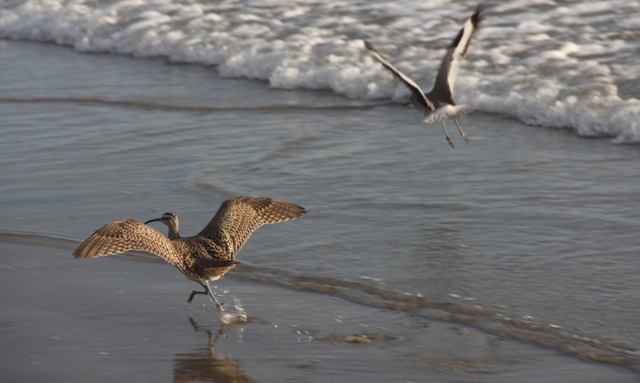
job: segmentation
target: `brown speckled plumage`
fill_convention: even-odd
[[[262,225],[295,219],[306,213],[306,209],[294,204],[265,197],[251,196],[243,196],[226,200],[212,219],[200,233],[193,237],[181,238],[179,234],[178,217],[173,213],[166,213],[160,218],[143,223],[134,219],[127,219],[112,221],[96,231],[73,252],[74,258],[90,258],[110,255],[132,250],[139,250],[149,252],[159,256],[176,267],[189,279],[197,282],[207,289],[209,280],[215,280],[220,278],[237,264],[235,257],[252,233]],[[154,221],[161,221],[169,227],[169,237],[145,224]],[[215,299],[209,289],[208,293]],[[203,294],[201,291],[194,294]]]

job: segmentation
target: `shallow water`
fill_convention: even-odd
[[[213,65],[222,76],[264,80],[277,89],[328,89],[353,99],[392,99],[405,103],[408,90],[367,54],[362,40],[370,40],[400,69],[428,89],[448,45],[478,4],[478,0],[448,1],[437,0],[371,1],[348,0],[337,2],[258,0],[239,0],[216,2],[185,0],[155,0],[151,1],[107,0],[98,2],[86,0],[22,2],[9,0],[0,2],[0,37],[53,42],[85,52],[107,52],[145,57],[164,56],[172,61]],[[571,128],[582,136],[613,136],[616,143],[640,143],[640,71],[637,64],[637,42],[640,37],[640,3],[626,0],[514,0],[488,3],[487,16],[471,45],[455,86],[458,103],[474,103],[479,111],[500,113],[537,126]]]
[[[0,250],[3,290],[20,291],[3,298],[3,338],[12,344],[25,343],[5,351],[15,359],[1,367],[19,381],[38,377],[26,367],[34,354],[52,357],[40,370],[63,382],[75,368],[59,364],[56,344],[43,348],[41,342],[65,331],[67,353],[84,354],[87,342],[95,344],[80,366],[107,360],[121,368],[103,380],[155,371],[163,381],[187,361],[212,360],[204,327],[214,333],[219,329],[211,305],[190,307],[182,304],[195,286],[165,264],[116,257],[80,262],[69,259],[74,246],[107,221],[129,217],[147,221],[171,210],[179,214],[184,235],[199,232],[226,197],[247,194],[266,195],[303,205],[310,213],[301,219],[259,229],[238,256],[243,263],[217,284],[219,293],[258,321],[231,328],[216,353],[256,381],[306,377],[318,382],[341,376],[366,377],[372,381],[417,380],[426,374],[435,381],[482,381],[485,368],[492,371],[486,381],[538,381],[545,377],[561,381],[634,381],[638,376],[630,370],[610,366],[637,364],[638,326],[637,260],[639,147],[612,145],[608,140],[577,138],[569,131],[528,126],[500,116],[475,113],[460,121],[472,142],[453,137],[457,149],[450,149],[437,125],[425,125],[414,111],[396,104],[351,100],[325,91],[275,90],[260,82],[219,78],[211,68],[111,55],[80,54],[54,45],[0,41],[0,82],[6,85],[0,105],[2,138],[0,142],[1,196]],[[363,333],[382,342],[356,349],[343,345],[364,340]],[[477,339],[483,339],[477,353],[455,359],[456,354],[472,348]],[[45,319],[50,326],[30,335]],[[297,340],[308,342],[308,347],[296,351]],[[191,326],[188,315],[193,315],[201,330]],[[504,344],[496,356],[491,342]],[[341,327],[341,317],[351,318],[348,326]],[[80,327],[82,336],[71,336]]]

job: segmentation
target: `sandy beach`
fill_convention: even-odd
[[[353,379],[381,382],[395,381],[420,382],[538,382],[542,381],[573,382],[631,382],[637,374],[631,370],[586,362],[555,351],[503,338],[466,326],[427,320],[408,314],[368,307],[329,295],[307,293],[230,275],[216,285],[226,292],[227,306],[239,301],[248,315],[248,323],[223,327],[217,321],[217,312],[210,301],[198,300],[191,306],[185,303],[191,284],[166,264],[117,257],[81,262],[71,260],[70,249],[3,242],[2,248],[2,322],[0,356],[3,379],[13,382],[45,381],[54,382],[84,381],[111,382],[118,380],[190,382],[194,381],[215,382],[346,381]]]
[[[170,64],[161,59],[139,59],[125,56],[84,54],[54,45],[1,40],[0,78],[6,86],[0,105],[2,122],[0,204],[4,215],[0,228],[0,373],[5,382],[134,381],[291,382],[637,382],[637,292],[638,167],[639,149],[635,146],[613,146],[608,139],[583,139],[570,131],[534,127],[497,115],[474,113],[461,121],[472,142],[455,137],[456,149],[449,148],[437,125],[424,125],[414,111],[392,102],[351,100],[327,91],[287,91],[270,89],[264,82],[219,78],[211,67]],[[184,302],[196,286],[169,265],[144,256],[117,256],[81,261],[71,259],[72,250],[107,221],[129,217],[145,221],[172,210],[180,215],[183,235],[199,232],[226,197],[257,193],[298,203],[310,211],[303,219],[258,229],[239,256],[240,265],[214,285],[228,309],[247,315],[247,323],[221,327],[213,303],[199,296],[192,306]]]

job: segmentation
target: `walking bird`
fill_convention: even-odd
[[[453,98],[453,87],[458,74],[461,62],[466,53],[473,35],[483,18],[484,5],[480,3],[449,46],[437,74],[433,88],[430,92],[425,94],[413,80],[401,72],[380,55],[376,51],[370,42],[366,41],[364,43],[370,54],[409,88],[411,92],[410,103],[426,117],[425,122],[429,123],[437,121],[441,122],[445,136],[451,147],[455,147],[447,132],[444,122],[450,120],[454,121],[463,139],[468,143],[468,138],[459,125],[457,120],[472,110],[474,105],[457,105]]]
[[[249,237],[257,228],[265,224],[276,223],[297,218],[306,213],[306,209],[294,204],[265,197],[253,196],[243,196],[226,200],[205,228],[195,236],[182,238],[179,233],[179,222],[176,213],[164,213],[161,218],[152,219],[143,223],[134,219],[127,219],[112,221],[96,231],[73,252],[73,258],[91,258],[116,254],[131,250],[138,250],[152,253],[160,257],[177,268],[189,279],[201,285],[205,291],[193,291],[189,297],[189,304],[196,294],[210,295],[221,315],[223,309],[211,290],[209,281],[220,279],[237,264],[235,257]],[[163,223],[169,227],[168,237],[146,224],[158,221]]]

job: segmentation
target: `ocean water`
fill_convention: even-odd
[[[28,1],[0,1],[0,37],[50,42],[71,46],[79,52],[105,52],[147,57],[163,56],[173,62],[215,65],[220,76],[263,80],[276,89],[327,89],[349,98],[364,100],[405,100],[409,92],[366,53],[362,40],[369,39],[402,70],[424,87],[431,85],[446,46],[476,5],[475,1],[341,1],[337,2],[252,0],[209,2],[188,0]],[[640,70],[637,64],[640,14],[640,3],[626,0],[578,1],[526,0],[489,3],[486,19],[474,40],[456,84],[458,102],[475,104],[479,111],[503,114],[535,126],[573,129],[581,136],[608,136],[616,143],[640,142]]]
[[[456,86],[457,101],[476,103],[477,111],[460,121],[471,141],[468,145],[452,134],[457,148],[449,148],[438,125],[426,125],[419,114],[401,104],[409,93],[365,54],[361,39],[368,39],[427,88],[446,44],[475,6],[474,2],[332,3],[223,2],[214,4],[159,2],[2,2],[0,14],[0,132],[0,209],[0,280],[3,285],[1,336],[21,349],[5,348],[2,369],[18,379],[37,361],[44,376],[69,377],[56,359],[58,348],[47,344],[48,360],[33,349],[44,339],[67,338],[65,346],[76,358],[86,346],[122,369],[110,378],[123,378],[139,361],[160,380],[167,379],[159,366],[175,357],[174,378],[188,363],[221,363],[223,371],[238,369],[263,382],[302,376],[313,381],[334,381],[336,376],[386,381],[398,376],[407,381],[635,381],[640,339],[638,292],[640,212],[640,149],[631,143],[637,142],[638,68],[632,64],[639,34],[632,21],[639,7],[631,2],[512,2],[493,5],[464,62]],[[83,262],[70,260],[73,247],[106,222],[127,217],[145,221],[172,210],[179,215],[184,236],[199,232],[226,197],[256,193],[301,204],[310,212],[301,219],[259,229],[240,252],[241,264],[216,285],[222,300],[247,313],[250,321],[229,331],[217,356],[175,350],[218,331],[214,311],[181,305],[195,285],[169,267],[146,258],[111,257]],[[379,345],[353,348],[364,333],[372,333]],[[149,347],[126,341],[151,338],[165,351]],[[78,365],[106,363],[103,359],[79,359]],[[94,333],[113,335],[92,344]]]

